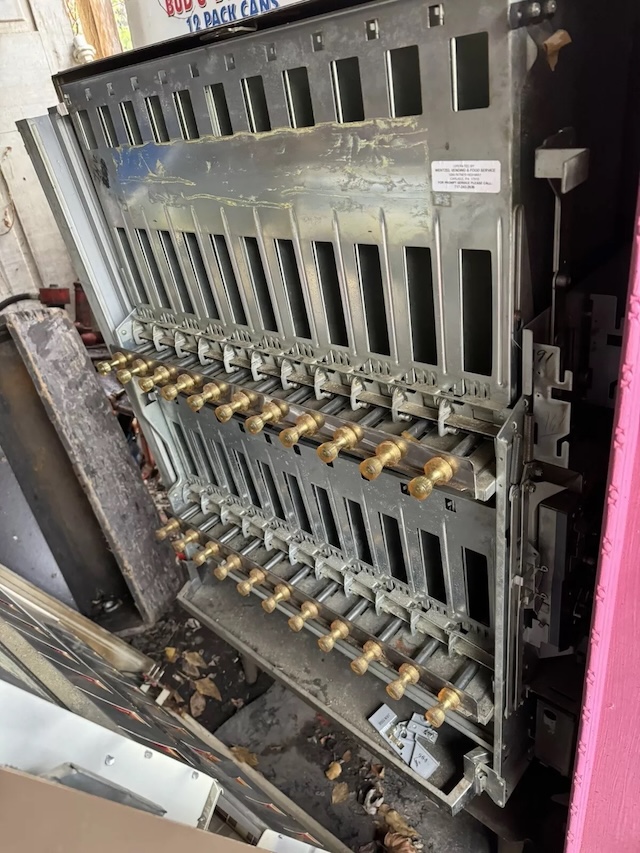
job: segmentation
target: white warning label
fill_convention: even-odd
[[[501,161],[489,160],[468,161],[454,160],[448,161],[433,161],[431,166],[432,188],[433,192],[468,193],[499,193],[501,188]]]

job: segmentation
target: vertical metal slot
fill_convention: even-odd
[[[298,521],[300,528],[304,531],[308,533],[312,532],[311,524],[298,480],[295,476],[285,472],[285,476],[290,496]]]
[[[221,82],[217,84],[210,85],[204,87],[205,98],[214,134],[217,136],[225,136],[232,135],[233,131],[224,86]]]
[[[345,504],[348,515],[357,558],[370,565],[373,565],[371,549],[370,546],[362,508],[360,504],[349,499],[345,499]]]
[[[334,247],[331,242],[313,242],[313,249],[317,272],[322,295],[326,319],[331,343],[340,346],[348,346],[348,339],[344,314]]]
[[[269,496],[274,515],[282,520],[286,521],[286,517],[280,496],[279,490],[277,486],[271,469],[269,465],[260,461],[259,464],[267,492]]]
[[[234,478],[229,460],[227,456],[227,451],[220,443],[213,441],[213,444],[217,454],[226,484],[230,492],[237,497],[239,497],[238,487]]]
[[[486,556],[467,548],[463,548],[463,557],[465,573],[467,596],[467,612],[470,618],[490,628],[491,616],[489,590],[489,584],[488,561]]]
[[[311,335],[309,320],[303,294],[302,285],[293,240],[277,239],[275,243],[282,278],[288,297],[288,303],[290,308],[295,336],[310,339]]]
[[[428,594],[432,598],[446,605],[447,601],[447,596],[443,564],[442,559],[440,538],[436,535],[420,529],[420,544]]]
[[[194,276],[198,284],[205,306],[208,318],[212,319],[219,320],[219,313],[214,299],[210,280],[206,265],[202,254],[196,234],[192,232],[185,232],[183,234],[188,255]]]
[[[194,314],[194,309],[191,299],[170,232],[163,230],[159,230],[158,233],[164,256],[170,271],[172,278],[177,290],[182,307],[184,312]]]
[[[247,320],[237,280],[231,259],[226,239],[223,235],[211,235],[211,242],[219,272],[231,310],[234,322],[240,325],[247,325]]]
[[[453,108],[457,111],[462,111],[487,108],[490,104],[489,49],[489,37],[488,32],[481,32],[451,39],[451,59]]]
[[[334,547],[341,548],[341,544],[337,526],[329,494],[325,489],[319,486],[313,486],[314,491],[320,515],[326,535],[327,542]]]
[[[173,98],[181,134],[184,140],[189,140],[198,139],[200,136],[190,94],[188,90],[178,90],[173,93]]]
[[[172,424],[174,433],[176,438],[176,442],[180,450],[183,462],[187,470],[191,475],[198,476],[198,470],[196,462],[190,449],[183,429],[180,423],[176,422]]]
[[[460,273],[462,292],[464,370],[473,373],[490,376],[492,371],[492,348],[493,340],[492,329],[493,317],[492,294],[492,256],[489,250],[460,250]]]
[[[308,76],[308,70],[305,66],[283,71],[283,79],[290,124],[292,128],[313,126],[315,122]]]
[[[97,142],[87,110],[78,110],[76,114],[77,116],[79,127],[86,149],[94,150],[98,148]]]
[[[395,117],[422,115],[422,102],[419,51],[417,44],[405,47],[390,50],[386,53],[390,116]]]
[[[161,307],[171,309],[171,304],[153,252],[148,234],[145,229],[136,229],[136,234],[147,268],[148,273],[155,286]]]
[[[105,141],[107,147],[114,148],[119,146],[118,139],[109,106],[101,106],[97,108],[97,111],[101,128]]]
[[[436,331],[431,253],[430,249],[422,247],[405,247],[405,265],[411,320],[411,330],[413,357],[415,361],[432,365],[437,365]]]
[[[359,63],[357,56],[344,59],[336,60],[331,63],[331,74],[337,122],[343,123],[361,121],[365,119]]]
[[[196,449],[196,455],[200,462],[199,469],[203,477],[210,483],[217,485],[217,481],[214,475],[212,462],[207,451],[203,437],[196,430],[190,431],[190,436]]]
[[[252,505],[259,508],[262,508],[262,506],[256,486],[245,455],[239,451],[234,451],[237,461],[247,488]]]
[[[390,352],[387,321],[385,306],[381,264],[378,246],[371,244],[357,244],[356,249],[356,257],[361,290],[365,312],[369,345],[371,352],[382,355],[390,356]]]
[[[252,132],[265,132],[271,130],[271,125],[262,76],[258,75],[251,77],[242,79],[242,88],[249,127]]]
[[[125,229],[121,228],[116,228],[116,233],[120,249],[124,258],[130,279],[133,283],[135,290],[133,301],[136,303],[149,304],[150,300],[137,264],[127,235]]]
[[[129,145],[133,146],[142,145],[143,141],[134,107],[132,101],[126,100],[119,105],[124,127]]]
[[[266,273],[257,239],[246,237],[243,241],[247,263],[262,323],[264,329],[273,332],[279,332],[273,305],[269,291]]]
[[[406,564],[404,556],[402,538],[398,521],[394,518],[385,514],[380,514],[381,522],[389,569],[393,578],[403,583],[408,584],[408,578]]]
[[[164,143],[169,142],[169,136],[159,96],[154,95],[149,97],[145,98],[145,103],[153,136],[156,143]]]

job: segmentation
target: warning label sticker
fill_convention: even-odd
[[[433,161],[431,166],[432,188],[433,192],[466,193],[499,193],[501,188],[501,166],[500,161],[490,160],[466,161],[451,160],[447,161]]]

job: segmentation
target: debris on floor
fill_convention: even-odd
[[[411,720],[399,720],[394,711],[384,703],[369,719],[374,728],[387,740],[391,748],[398,753],[405,763],[424,779],[428,779],[435,771],[439,767],[439,763],[429,750],[429,744],[435,743],[439,733],[426,722],[423,716],[417,713],[412,714]]]

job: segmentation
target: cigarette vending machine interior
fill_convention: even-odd
[[[366,3],[308,2],[58,74],[59,106],[21,128],[112,356],[98,367],[124,384],[168,489],[172,517],[158,532],[188,562],[190,580],[179,597],[203,621],[255,655],[314,704],[359,708],[352,730],[366,742],[376,734],[366,718],[383,702],[419,713],[435,762],[427,779],[413,765],[405,771],[432,799],[455,814],[481,792],[503,808],[532,758],[569,776],[580,704],[581,662],[588,634],[615,392],[636,164],[628,145],[627,100],[635,10],[631,4],[568,0],[546,2],[380,0]]]

